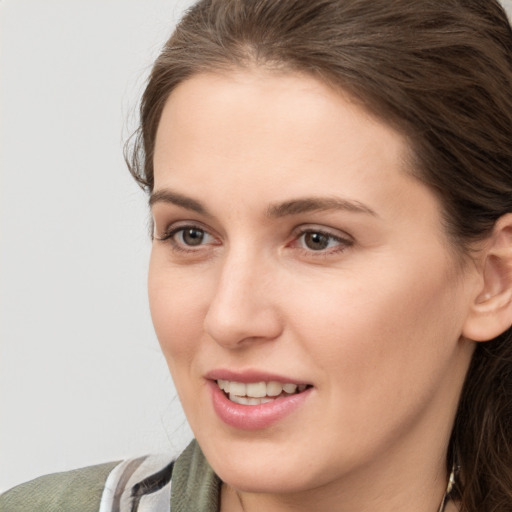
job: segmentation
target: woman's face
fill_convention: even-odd
[[[413,473],[425,465],[443,476],[443,458],[459,393],[474,346],[460,337],[477,277],[457,263],[442,227],[440,204],[432,192],[408,173],[407,143],[396,131],[366,113],[358,104],[314,79],[297,74],[280,74],[256,69],[225,74],[201,74],[181,84],[168,99],[158,129],[154,159],[155,185],[151,203],[155,227],[149,277],[150,304],[155,328],[192,430],[216,473],[233,486],[247,491],[290,492],[344,482],[365,474],[370,484],[399,477],[397,471]]]

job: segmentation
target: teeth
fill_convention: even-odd
[[[246,384],[232,381],[230,382],[229,383],[229,393],[232,394],[240,396],[245,396],[247,393],[247,388]]]
[[[267,390],[267,395],[270,396],[276,396],[282,393],[283,387],[281,383],[273,381],[269,382],[268,382],[266,386]]]
[[[229,399],[234,402],[239,404],[246,405],[259,405],[265,403],[267,403],[273,401],[273,399],[264,397],[262,398],[257,398],[245,397],[234,395],[230,393],[229,395]]]
[[[297,385],[293,384],[284,384],[283,389],[286,393],[293,394],[297,389]]]
[[[291,383],[282,383],[275,381],[251,383],[246,384],[238,382],[219,379],[217,383],[222,390],[229,395],[229,399],[237,403],[247,405],[258,405],[262,403],[266,403],[274,399],[268,397],[277,397],[283,393],[292,394],[304,391],[307,387],[306,383],[298,385]]]
[[[246,385],[246,394],[250,397],[258,398],[265,397],[267,394],[267,386],[265,382],[260,382],[256,383],[250,383]]]

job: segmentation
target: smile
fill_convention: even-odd
[[[232,402],[243,405],[260,405],[274,401],[278,398],[291,396],[305,391],[309,386],[305,384],[282,383],[276,381],[247,383],[218,379],[216,382],[218,386]]]

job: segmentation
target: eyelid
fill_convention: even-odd
[[[337,229],[316,225],[301,225],[294,229],[293,234],[293,238],[290,244],[291,248],[299,249],[312,256],[324,256],[341,252],[354,245],[355,241],[352,236],[345,232]],[[303,235],[308,233],[320,233],[340,243],[337,246],[320,250],[316,250],[303,247],[293,247],[293,244],[298,242]]]
[[[218,237],[208,228],[198,221],[184,220],[169,224],[162,235],[152,237],[157,241],[167,245],[169,251],[177,258],[182,256],[196,259],[205,257],[210,254],[215,246],[222,245]],[[204,233],[213,240],[196,245],[189,245],[177,239],[177,234],[188,229],[198,229]]]
[[[162,230],[158,236],[157,233],[157,225],[158,224],[154,223],[154,227],[153,238],[157,240],[165,241],[172,237],[176,232],[189,228],[193,228],[201,230],[213,237],[217,238],[210,228],[198,221],[192,220],[181,220],[174,222],[168,223],[163,231]]]
[[[293,231],[293,236],[297,237],[305,233],[321,233],[339,240],[353,243],[354,241],[353,237],[346,232],[335,228],[332,228],[316,224],[303,224],[296,227]]]
[[[324,258],[333,255],[338,254],[350,248],[355,242],[354,238],[346,232],[338,229],[316,224],[302,224],[293,229],[289,240],[284,246],[290,249],[301,251],[305,257],[311,258],[323,256]],[[155,231],[153,235],[153,239],[170,245],[172,251],[178,253],[203,254],[207,251],[212,250],[214,246],[223,245],[217,234],[209,227],[205,226],[202,222],[194,220],[179,220],[181,221],[170,222],[164,230],[157,234],[157,225],[155,222]],[[195,245],[189,245],[178,240],[176,236],[179,232],[189,229],[197,229],[203,231],[211,240]],[[323,235],[335,242],[334,246],[317,249],[306,247],[304,243],[300,241],[301,237],[309,233],[318,233]]]

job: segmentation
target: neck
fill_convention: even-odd
[[[448,476],[445,475],[428,485],[428,480],[422,478],[420,482],[415,483],[410,480],[398,489],[394,486],[378,492],[373,492],[371,484],[366,486],[360,485],[346,492],[346,485],[341,489],[337,486],[323,486],[305,492],[280,494],[243,492],[235,490],[230,486],[223,484],[221,495],[221,512],[255,512],[261,510],[268,512],[304,512],[313,510],[335,512],[394,512],[438,512],[445,493]],[[453,503],[449,502],[445,504],[444,512],[456,512],[457,510]]]

